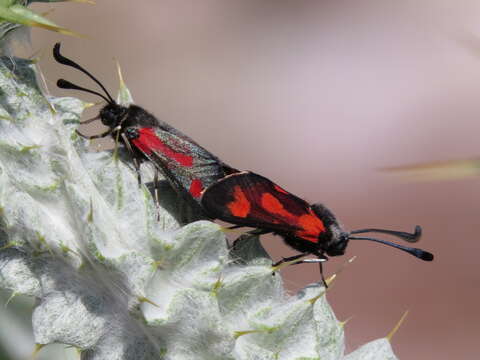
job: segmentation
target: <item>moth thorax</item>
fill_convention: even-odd
[[[336,256],[343,255],[348,242],[348,234],[342,227],[332,212],[324,205],[318,203],[311,206],[313,211],[322,221],[326,229],[325,233],[320,233],[319,244],[328,256]]]
[[[112,128],[118,126],[121,120],[127,111],[127,108],[121,105],[114,103],[109,103],[100,110],[100,118],[102,123],[106,126]]]

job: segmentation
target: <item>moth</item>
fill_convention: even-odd
[[[408,253],[424,261],[433,261],[433,254],[417,248],[408,247],[380,239],[357,235],[367,233],[379,233],[391,235],[411,243],[417,242],[421,236],[421,226],[416,226],[414,233],[372,228],[355,230],[348,232],[340,225],[332,211],[321,203],[311,204],[287,191],[267,178],[252,172],[243,171],[226,176],[209,186],[203,193],[201,200],[201,204],[208,216],[234,224],[238,227],[252,227],[260,230],[255,233],[260,234],[272,233],[280,236],[287,245],[300,252],[300,254],[282,260],[273,266],[286,261],[292,261],[309,254],[313,254],[320,260],[327,260],[329,256],[339,256],[344,254],[349,241],[365,240],[372,241],[393,247]]]
[[[59,79],[56,84],[59,88],[77,90],[93,94],[105,100],[107,104],[103,106],[98,115],[80,123],[85,124],[98,120],[109,129],[99,135],[87,136],[77,131],[78,134],[87,139],[94,139],[111,137],[127,150],[137,171],[139,184],[141,183],[140,166],[142,162],[147,161],[153,164],[155,169],[154,184],[155,198],[158,205],[159,198],[159,186],[158,182],[159,174],[163,175],[182,198],[195,207],[200,208],[199,202],[202,191],[215,182],[227,175],[238,171],[229,166],[189,137],[165,122],[157,118],[140,106],[132,104],[128,106],[124,106],[117,103],[98,79],[78,64],[60,53],[60,43],[56,43],[53,49],[53,56],[58,63],[75,68],[85,74],[99,86],[103,93],[99,92],[76,85],[64,79]]]

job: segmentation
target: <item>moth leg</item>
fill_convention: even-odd
[[[268,234],[273,232],[269,230],[255,229],[253,230],[252,230],[248,232],[247,233],[251,235],[263,235]]]
[[[245,227],[242,225],[234,225],[227,227],[227,229],[235,229]]]
[[[154,200],[156,207],[157,217],[157,221],[160,221],[160,195],[159,190],[160,186],[159,179],[159,173],[158,169],[155,168],[153,183],[154,183]]]
[[[328,285],[325,279],[324,275],[323,266],[323,262],[319,262],[319,266],[320,276],[326,290],[327,288],[328,290]],[[328,257],[324,255],[322,254],[324,253],[315,253],[319,260],[323,258],[326,262],[328,259]]]
[[[124,133],[120,133],[128,152],[131,155],[135,170],[137,174],[137,178],[139,187],[140,187],[142,182],[141,183],[140,163],[137,156],[136,156],[134,151],[128,139]]]
[[[307,255],[311,253],[306,252],[308,253],[302,253],[291,257],[285,258],[281,258],[283,259],[277,262],[272,265],[274,267],[276,267],[281,264],[285,262],[293,261],[297,259]],[[302,263],[301,262],[301,261],[298,262],[294,264]]]
[[[314,253],[313,255],[317,256],[317,258],[311,258],[299,260],[299,261],[292,264],[293,265],[302,264],[307,264],[318,263],[320,264],[324,262],[328,261],[328,259],[325,255]]]
[[[103,138],[111,134],[112,132],[112,130],[109,130],[103,133],[96,135],[88,136],[83,134],[77,129],[74,131],[80,136],[88,140]]]
[[[325,289],[328,289],[328,285],[325,279],[323,269],[323,262],[320,262],[319,265],[319,267],[321,279],[324,285]]]
[[[307,259],[299,260],[299,261],[292,264],[293,265],[312,263],[318,263],[319,265],[320,274],[321,280],[326,290],[327,288],[328,290],[328,285],[325,279],[324,274],[323,267],[323,263],[329,259],[324,255],[320,254],[313,254],[317,256],[317,258],[315,259]],[[306,254],[302,254],[302,256],[304,255]]]

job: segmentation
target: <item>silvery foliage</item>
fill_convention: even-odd
[[[90,3],[94,2],[90,0],[0,0],[0,55],[10,55],[13,53],[12,48],[14,44],[30,44],[30,35],[28,31],[29,27],[37,27],[52,31],[58,32],[67,35],[79,35],[71,31],[56,24],[42,15],[31,10],[28,6],[32,3],[38,2],[45,3],[51,3],[67,1],[72,1]]]
[[[86,104],[75,98],[45,97],[36,82],[35,67],[30,61],[3,57],[0,64],[0,287],[36,299],[32,319],[34,341],[38,344],[60,343],[76,348],[81,359],[193,359],[249,359],[310,359],[333,360],[396,359],[387,339],[376,340],[345,356],[343,323],[337,320],[325,297],[325,289],[319,284],[310,285],[294,296],[286,295],[280,274],[272,275],[271,263],[256,237],[244,236],[233,254],[228,251],[224,233],[219,226],[209,221],[198,221],[181,227],[174,216],[161,207],[159,222],[151,195],[145,186],[139,187],[133,167],[110,151],[95,153],[88,150],[88,144],[74,132]],[[120,100],[128,102],[128,93],[124,88]]]

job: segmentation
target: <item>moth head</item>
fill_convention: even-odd
[[[318,243],[323,251],[330,256],[339,256],[344,254],[349,241],[348,234],[342,227],[331,210],[330,210],[323,204],[318,203],[311,206],[312,210],[322,221],[326,229],[326,231],[320,234]]]
[[[104,125],[108,127],[113,128],[119,125],[127,111],[127,108],[116,103],[109,103],[101,109],[100,113],[100,117],[101,121]]]

